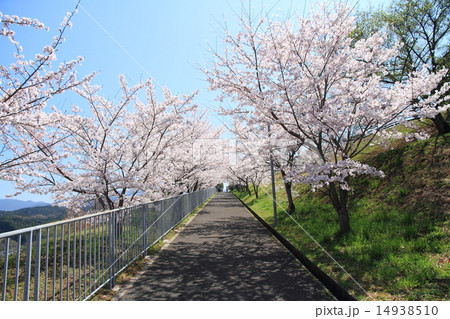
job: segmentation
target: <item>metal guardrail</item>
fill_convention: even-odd
[[[0,292],[1,300],[86,300],[109,282],[110,289],[115,285],[115,276],[141,255],[145,255],[147,249],[159,240],[196,208],[216,192],[215,188],[186,194],[141,205],[104,212],[0,234]]]

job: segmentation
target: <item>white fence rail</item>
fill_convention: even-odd
[[[202,203],[215,193],[216,188],[181,195],[137,206],[100,213],[0,234],[0,300],[86,300],[107,283],[112,289],[116,275],[141,255]]]

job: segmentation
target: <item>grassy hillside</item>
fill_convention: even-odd
[[[44,206],[28,208],[25,208],[13,211],[0,211],[0,233],[7,232],[14,230],[57,221],[65,219],[67,214],[66,209],[56,206],[52,206]]]
[[[288,217],[281,207],[287,207],[281,181],[277,181],[277,197],[279,204],[279,225],[277,229],[311,259],[356,297],[362,300],[449,300],[448,289],[450,282],[449,257],[450,253],[449,228],[450,196],[450,135],[409,143],[400,143],[390,150],[375,149],[359,159],[382,170],[387,174],[384,179],[368,177],[352,181],[354,191],[350,203],[350,218],[352,230],[350,234],[343,236],[339,235],[337,216],[326,196],[320,192],[312,193],[307,186],[299,185],[295,187],[296,206],[295,221]],[[270,188],[261,191],[260,199],[244,194],[237,194],[269,223],[273,222]],[[344,267],[344,271],[303,231],[302,226],[339,263]],[[363,291],[348,274],[352,276],[368,293]]]

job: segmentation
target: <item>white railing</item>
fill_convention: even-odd
[[[115,276],[141,255],[145,255],[147,250],[195,209],[215,193],[216,189],[212,188],[136,206],[104,212],[0,234],[0,295],[2,300],[86,300],[109,282],[110,289],[115,285]]]

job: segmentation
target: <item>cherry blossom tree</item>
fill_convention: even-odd
[[[71,25],[71,19],[76,10],[65,17],[53,41],[31,60],[26,60],[21,47],[15,36],[14,27],[31,27],[41,31],[47,28],[37,20],[0,14],[0,20],[3,26],[0,35],[8,39],[13,48],[15,62],[10,67],[0,66],[0,138],[3,146],[0,152],[0,178],[15,182],[19,194],[25,191],[38,194],[52,194],[56,204],[69,207],[74,213],[88,209],[103,210],[116,208],[157,199],[167,196],[214,186],[218,181],[218,161],[209,156],[196,159],[195,154],[199,139],[214,140],[219,138],[222,130],[211,127],[205,116],[193,102],[196,93],[186,96],[175,96],[167,89],[163,89],[158,99],[151,80],[130,87],[120,75],[121,98],[111,101],[103,97],[99,86],[91,84],[94,73],[80,80],[76,76],[74,69],[83,59],[62,63],[55,69],[56,53],[59,47],[64,41],[64,33]],[[52,98],[69,90],[79,95],[85,104],[74,105],[71,111],[63,112],[49,105]]]
[[[387,8],[383,9],[364,11],[358,13],[357,27],[354,33],[355,39],[366,37],[382,29],[387,30],[389,38],[393,43],[396,39],[400,45],[399,54],[394,61],[389,64],[389,71],[384,81],[393,82],[409,76],[410,71],[423,67],[425,63],[432,73],[444,67],[450,68],[450,52],[449,48],[450,34],[450,8],[448,0],[396,0],[391,2]],[[432,118],[433,123],[439,134],[443,135],[450,132],[449,114],[447,112],[438,114]],[[449,74],[441,80],[441,85],[449,81]]]
[[[287,212],[292,215],[295,211],[295,207],[292,189],[293,181],[287,177],[292,174],[296,167],[306,161],[311,162],[311,155],[305,147],[305,140],[296,139],[289,135],[283,130],[277,127],[278,128],[275,132],[271,131],[267,140],[270,144],[263,149],[268,149],[272,151],[272,158],[274,166],[280,173],[283,181],[288,203]]]
[[[213,186],[223,179],[223,168],[224,164],[222,139],[219,138],[224,131],[220,128],[214,128],[205,118],[206,114],[206,110],[200,111],[190,112],[188,117],[181,123],[178,129],[179,141],[168,149],[165,150],[165,165],[167,169],[173,172],[172,181],[182,192],[191,192]]]
[[[261,156],[261,152],[267,153],[267,150],[261,150],[264,145],[264,140],[256,138],[256,131],[253,131],[239,122],[234,121],[233,126],[228,128],[228,129],[234,133],[237,139],[236,147],[234,151],[236,155],[236,161],[227,165],[228,173],[228,180],[231,180],[231,184],[237,185],[241,185],[250,196],[253,191],[257,199],[259,196],[259,189],[262,182],[268,177],[269,167],[266,161],[266,156]]]
[[[228,166],[228,173],[229,171],[228,179],[231,180],[231,184],[241,185],[245,188],[246,192],[250,195],[254,192],[256,198],[260,197],[259,196],[259,189],[261,184],[268,175],[269,171],[267,166],[263,162],[259,161],[255,161],[254,157],[248,153],[247,146],[243,146],[243,144],[240,144],[241,148],[240,152],[238,154],[238,160],[235,165]]]
[[[384,34],[377,33],[365,39],[354,42],[350,35],[355,28],[355,20],[347,6],[338,2],[331,4],[320,4],[307,18],[296,16],[288,20],[272,19],[267,16],[256,17],[247,12],[239,17],[240,31],[235,35],[225,30],[223,39],[225,47],[224,51],[213,50],[214,57],[213,66],[204,69],[212,90],[220,90],[219,100],[231,99],[231,110],[222,112],[237,116],[244,114],[253,121],[265,125],[278,126],[300,141],[308,140],[319,158],[320,163],[307,163],[290,176],[292,181],[312,184],[313,189],[324,188],[337,212],[341,232],[345,233],[351,231],[347,205],[350,188],[350,177],[364,174],[383,176],[382,172],[373,167],[360,163],[354,158],[368,147],[387,128],[394,124],[407,122],[409,118],[422,118],[433,117],[449,107],[439,101],[440,95],[448,89],[448,83],[438,90],[434,91],[447,70],[443,69],[433,74],[425,67],[414,72],[403,81],[387,85],[382,80],[387,71],[386,64],[397,55],[397,49],[384,47]]]
[[[20,179],[22,175],[22,165],[29,163],[35,163],[45,160],[46,156],[42,150],[49,146],[59,143],[61,136],[54,133],[54,124],[58,122],[60,114],[56,109],[52,110],[47,107],[48,103],[55,95],[59,95],[90,80],[93,76],[92,74],[81,80],[77,79],[74,69],[84,59],[79,57],[75,60],[61,63],[56,67],[56,53],[64,40],[63,36],[67,29],[71,27],[71,18],[76,11],[67,14],[51,44],[44,47],[41,53],[36,54],[33,59],[26,60],[23,49],[16,37],[15,28],[33,28],[37,30],[48,30],[39,20],[22,17],[5,15],[0,12],[0,21],[2,25],[0,32],[0,37],[7,39],[12,49],[12,56],[15,61],[8,67],[0,64],[0,141],[2,145],[0,152],[0,179],[13,180]]]
[[[175,96],[167,89],[163,89],[163,99],[159,102],[151,80],[130,87],[121,75],[120,82],[122,93],[117,101],[109,101],[101,95],[99,86],[87,83],[72,89],[85,99],[87,107],[73,106],[72,114],[61,115],[56,132],[62,141],[56,145],[51,145],[42,150],[46,157],[46,161],[26,165],[23,174],[33,179],[17,183],[19,190],[35,193],[52,193],[57,204],[69,207],[77,213],[87,208],[102,210],[127,206],[149,201],[191,190],[190,179],[197,178],[198,183],[203,182],[198,172],[205,169],[186,165],[190,163],[184,153],[192,141],[201,134],[215,134],[193,102],[194,94],[187,96]],[[86,207],[89,202],[91,207]]]
[[[311,160],[309,156],[302,152],[302,146],[304,149],[305,141],[294,138],[279,126],[271,127],[268,125],[261,125],[247,121],[243,115],[234,118],[232,127],[226,127],[235,135],[242,144],[242,151],[254,160],[248,162],[252,165],[246,169],[249,171],[255,169],[253,163],[258,163],[268,169],[272,159],[274,166],[280,173],[283,180],[288,203],[287,212],[290,214],[295,212],[295,206],[292,193],[292,180],[287,178],[295,166],[307,160]]]

